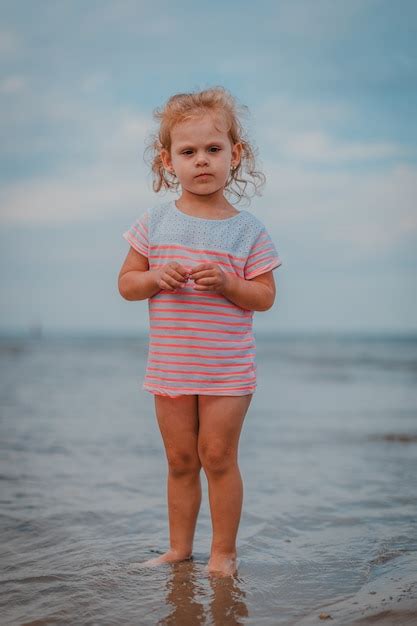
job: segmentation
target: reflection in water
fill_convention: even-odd
[[[237,626],[244,623],[244,618],[248,617],[248,610],[244,599],[246,594],[238,585],[238,578],[229,576],[222,578],[214,576],[209,577],[212,593],[212,599],[210,605],[210,612],[214,626]]]
[[[210,590],[206,588],[202,579],[201,567],[196,566],[192,561],[188,561],[171,565],[171,575],[167,580],[166,606],[171,609],[169,614],[157,623],[161,626],[197,626],[208,623],[218,626],[239,626],[244,623],[244,618],[248,616],[247,606],[243,600],[245,594],[238,585],[238,577],[219,577],[204,573],[205,578],[209,580]],[[206,601],[211,589],[211,597]]]
[[[161,619],[158,623],[160,625],[180,625],[189,626],[193,625],[197,626],[204,623],[205,619],[205,613],[203,604],[200,596],[203,597],[204,591],[197,579],[197,572],[196,567],[192,561],[187,561],[170,565],[171,569],[171,575],[167,579],[166,605],[171,609],[169,615]]]

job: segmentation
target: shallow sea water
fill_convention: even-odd
[[[153,395],[141,390],[147,347],[146,339],[90,338],[1,339],[0,346],[1,388],[0,545],[0,624],[100,624],[257,625],[319,623],[318,614],[328,605],[341,602],[340,620],[348,620],[350,603],[372,582],[389,585],[398,570],[410,581],[417,569],[417,339],[385,337],[258,337],[258,386],[241,432],[239,462],[244,484],[244,503],[238,538],[239,569],[236,577],[218,579],[206,574],[211,535],[206,479],[202,472],[203,499],[196,531],[193,561],[144,570],[137,564],[168,549],[165,453],[153,409]]]

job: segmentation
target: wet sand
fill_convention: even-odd
[[[414,626],[417,622],[417,560],[414,555],[399,557],[383,567],[386,571],[379,573],[374,579],[363,586],[357,593],[350,597],[322,607],[315,611],[310,613],[302,619],[295,622],[296,626],[308,626],[321,623],[329,623],[339,626],[362,626],[374,624],[381,626]]]

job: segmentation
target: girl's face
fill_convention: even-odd
[[[217,192],[222,193],[230,174],[231,166],[235,167],[239,164],[242,148],[241,143],[231,144],[223,119],[219,116],[215,117],[207,113],[200,117],[190,119],[175,125],[171,131],[171,152],[165,149],[161,149],[161,157],[164,167],[170,171],[175,173],[181,185],[183,192],[199,195],[211,195]]]

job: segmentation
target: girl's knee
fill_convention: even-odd
[[[233,467],[237,465],[237,459],[236,450],[231,447],[226,447],[219,445],[209,445],[211,444],[200,447],[199,456],[205,472],[215,475],[220,475],[226,473]]]
[[[185,451],[175,450],[167,453],[168,464],[170,475],[174,477],[180,477],[199,473],[201,469],[201,463],[198,454]]]

